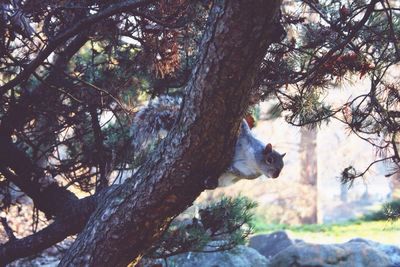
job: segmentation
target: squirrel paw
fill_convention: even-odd
[[[218,178],[213,178],[209,177],[205,179],[204,182],[205,189],[210,189],[208,190],[215,189],[218,187]]]

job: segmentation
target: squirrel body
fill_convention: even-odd
[[[279,175],[284,165],[283,160],[284,154],[280,154],[276,151],[272,149],[272,145],[267,143],[267,145],[257,138],[255,136],[251,131],[245,119],[243,120],[241,126],[240,134],[239,134],[235,148],[234,156],[231,163],[226,172],[223,173],[218,179],[218,186],[227,186],[236,182],[242,179],[246,179],[250,180],[255,179],[263,175],[267,176],[269,178],[277,178]]]
[[[233,158],[230,165],[224,173],[215,181],[208,181],[205,176],[205,184],[208,189],[230,185],[242,179],[247,179],[252,180],[264,175],[269,178],[277,178],[279,175],[284,165],[283,158],[286,154],[281,154],[272,149],[272,144],[266,144],[260,140],[252,133],[246,120],[243,120],[241,126],[239,135],[236,144]],[[163,96],[155,100],[150,101],[148,105],[140,110],[134,117],[131,131],[133,148],[137,151],[142,151],[150,147],[164,137],[166,132],[171,129],[178,115],[180,99],[167,96]]]

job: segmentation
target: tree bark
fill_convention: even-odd
[[[204,189],[204,178],[215,179],[225,170],[231,159],[238,129],[248,103],[250,93],[257,69],[269,45],[274,38],[276,26],[275,21],[279,14],[280,1],[252,0],[241,0],[229,1],[215,1],[211,11],[209,21],[203,37],[198,63],[194,69],[186,91],[178,122],[156,151],[137,173],[109,195],[101,200],[82,233],[78,237],[61,261],[60,266],[125,266],[132,261],[137,262],[151,245],[160,237],[171,221],[173,217],[192,204],[195,199]]]

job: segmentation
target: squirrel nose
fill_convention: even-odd
[[[280,170],[276,171],[275,171],[272,176],[272,178],[277,178],[279,176],[280,172]]]

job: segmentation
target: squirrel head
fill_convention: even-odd
[[[270,178],[277,178],[279,175],[284,165],[283,161],[283,157],[287,154],[286,153],[280,154],[276,151],[272,149],[271,143],[267,144],[263,150],[263,162],[261,170],[262,170],[264,174]]]

